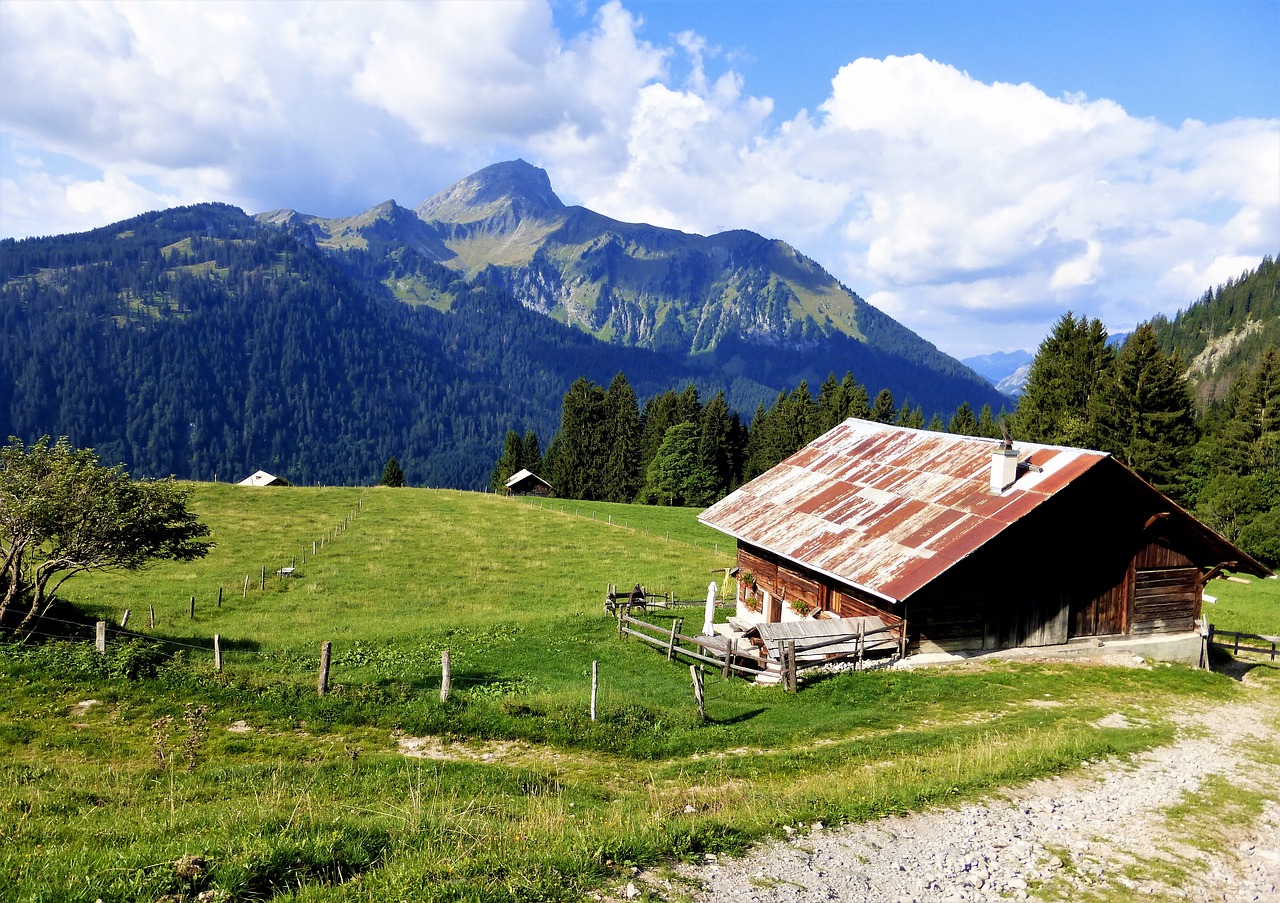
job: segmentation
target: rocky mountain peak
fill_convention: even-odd
[[[553,190],[547,172],[522,160],[514,160],[491,165],[465,178],[421,203],[414,211],[421,219],[429,222],[468,223],[503,215],[514,214],[516,218],[548,219],[557,216],[566,208]]]

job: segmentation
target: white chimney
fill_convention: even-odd
[[[990,483],[991,491],[998,494],[1013,485],[1017,478],[1018,454],[1012,447],[1012,443],[1005,443],[993,453],[991,462],[990,477]]]

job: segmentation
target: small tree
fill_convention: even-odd
[[[92,450],[72,448],[64,437],[51,446],[47,435],[29,448],[14,437],[0,451],[0,632],[29,636],[64,582],[79,572],[94,570],[140,570],[155,560],[186,561],[205,556],[211,544],[203,539],[210,531],[185,507],[189,493],[172,480],[131,480],[122,466],[103,467]]]
[[[399,488],[405,486],[406,482],[404,473],[395,455],[393,455],[388,460],[384,468],[381,479],[380,484],[384,486]]]

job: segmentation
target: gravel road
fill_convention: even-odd
[[[657,898],[702,900],[708,903],[781,903],[785,901],[866,901],[1107,900],[1280,901],[1280,757],[1276,742],[1280,713],[1280,694],[1254,688],[1247,703],[1179,715],[1177,741],[1128,760],[1097,761],[1066,777],[1035,781],[977,804],[831,829],[816,825],[790,831],[788,839],[759,847],[741,859],[724,858],[681,869],[675,882],[643,874],[619,896],[637,896],[642,888]],[[1168,808],[1197,798],[1198,789],[1242,788],[1263,794],[1262,808],[1241,819],[1169,819]],[[1107,716],[1111,726],[1124,726],[1122,714]]]

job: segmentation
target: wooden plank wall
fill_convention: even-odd
[[[1191,630],[1199,616],[1200,604],[1200,571],[1196,567],[1140,568],[1135,575],[1133,635],[1139,635],[1160,632]]]

